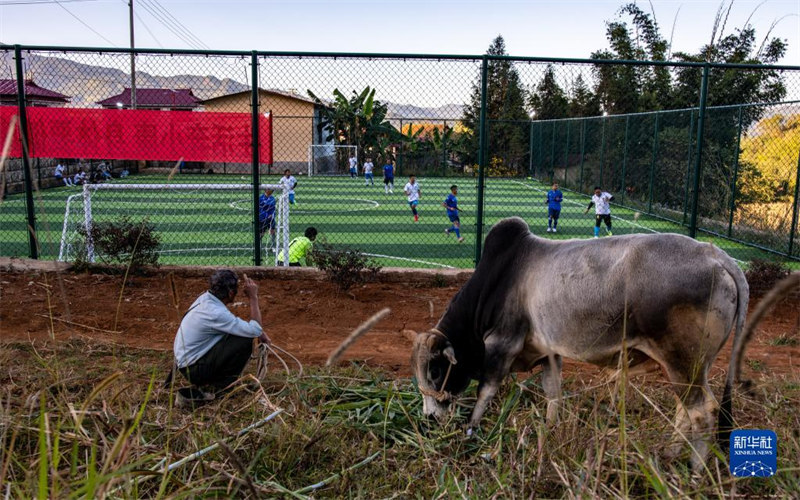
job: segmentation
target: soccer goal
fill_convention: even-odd
[[[119,221],[124,217],[135,223],[145,220],[151,225],[160,239],[159,255],[161,263],[207,265],[219,264],[221,260],[236,265],[251,265],[254,250],[253,237],[253,209],[254,201],[252,184],[159,184],[155,183],[119,184],[84,184],[82,192],[69,196],[66,205],[58,261],[73,261],[80,256],[89,262],[102,258],[93,233],[100,223]],[[274,239],[267,228],[260,242],[261,249],[276,266],[281,249],[288,256],[290,223],[288,195],[280,185],[262,184],[259,190],[272,189],[276,200]]]
[[[328,144],[324,145],[310,145],[308,153],[308,173],[309,177],[316,175],[345,175],[349,173],[349,158],[354,155],[358,162],[358,147],[354,145],[339,145]]]

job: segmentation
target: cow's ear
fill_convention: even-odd
[[[453,366],[457,364],[457,360],[455,356],[454,350],[452,346],[448,346],[443,350],[443,354]]]
[[[415,331],[407,329],[406,329],[402,331],[404,337],[413,343],[419,335],[419,333]]]

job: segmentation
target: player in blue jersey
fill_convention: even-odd
[[[393,193],[394,172],[393,161],[390,159],[388,159],[386,165],[384,165],[383,170],[384,174],[385,194]]]
[[[276,243],[275,241],[276,229],[275,213],[276,209],[276,200],[271,189],[265,189],[263,193],[259,198],[259,215],[260,235],[263,239],[263,235],[269,230],[270,238],[267,248],[274,248]]]
[[[450,188],[451,194],[450,192],[441,206],[446,207],[447,215],[451,223],[451,227],[445,230],[445,234],[450,235],[451,231],[455,232],[459,243],[463,242],[464,240],[460,233],[460,220],[459,215],[460,211],[457,200],[457,185],[452,185]]]
[[[554,183],[551,190],[547,192],[546,204],[548,205],[548,225],[547,232],[557,232],[557,227],[561,209],[561,203],[563,200],[563,194],[558,188],[558,184]]]

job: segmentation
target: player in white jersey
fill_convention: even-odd
[[[610,212],[610,202],[614,200],[614,196],[607,192],[604,192],[599,186],[595,186],[594,190],[594,194],[585,212],[586,214],[592,206],[595,206],[595,210],[596,214],[595,218],[594,237],[598,239],[601,221],[605,223],[607,235],[612,236],[612,224]]]
[[[297,181],[294,176],[292,176],[289,169],[284,170],[284,176],[280,179],[279,184],[288,192],[289,200],[290,204],[295,204],[295,196],[294,189],[297,185]]]
[[[374,165],[372,162],[371,158],[367,158],[363,166],[363,170],[365,178],[365,186],[370,185],[374,185],[373,174]]]
[[[408,200],[408,203],[414,216],[414,222],[418,222],[419,216],[417,209],[421,195],[421,190],[419,185],[416,181],[416,177],[413,174],[409,176],[409,182],[405,185],[404,190]]]
[[[357,159],[355,155],[354,154],[349,157],[349,170],[351,178],[357,178]]]

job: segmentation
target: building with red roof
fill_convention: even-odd
[[[177,110],[193,110],[201,106],[201,101],[192,93],[191,89],[182,89],[136,88],[136,109]],[[110,109],[115,108],[130,109],[132,100],[131,95],[131,89],[126,87],[121,93],[97,102],[101,107]]]
[[[64,107],[69,101],[70,97],[66,95],[45,88],[38,85],[32,80],[24,80],[25,93],[27,106],[54,107]],[[0,105],[5,106],[18,106],[18,88],[16,79],[0,79]]]

